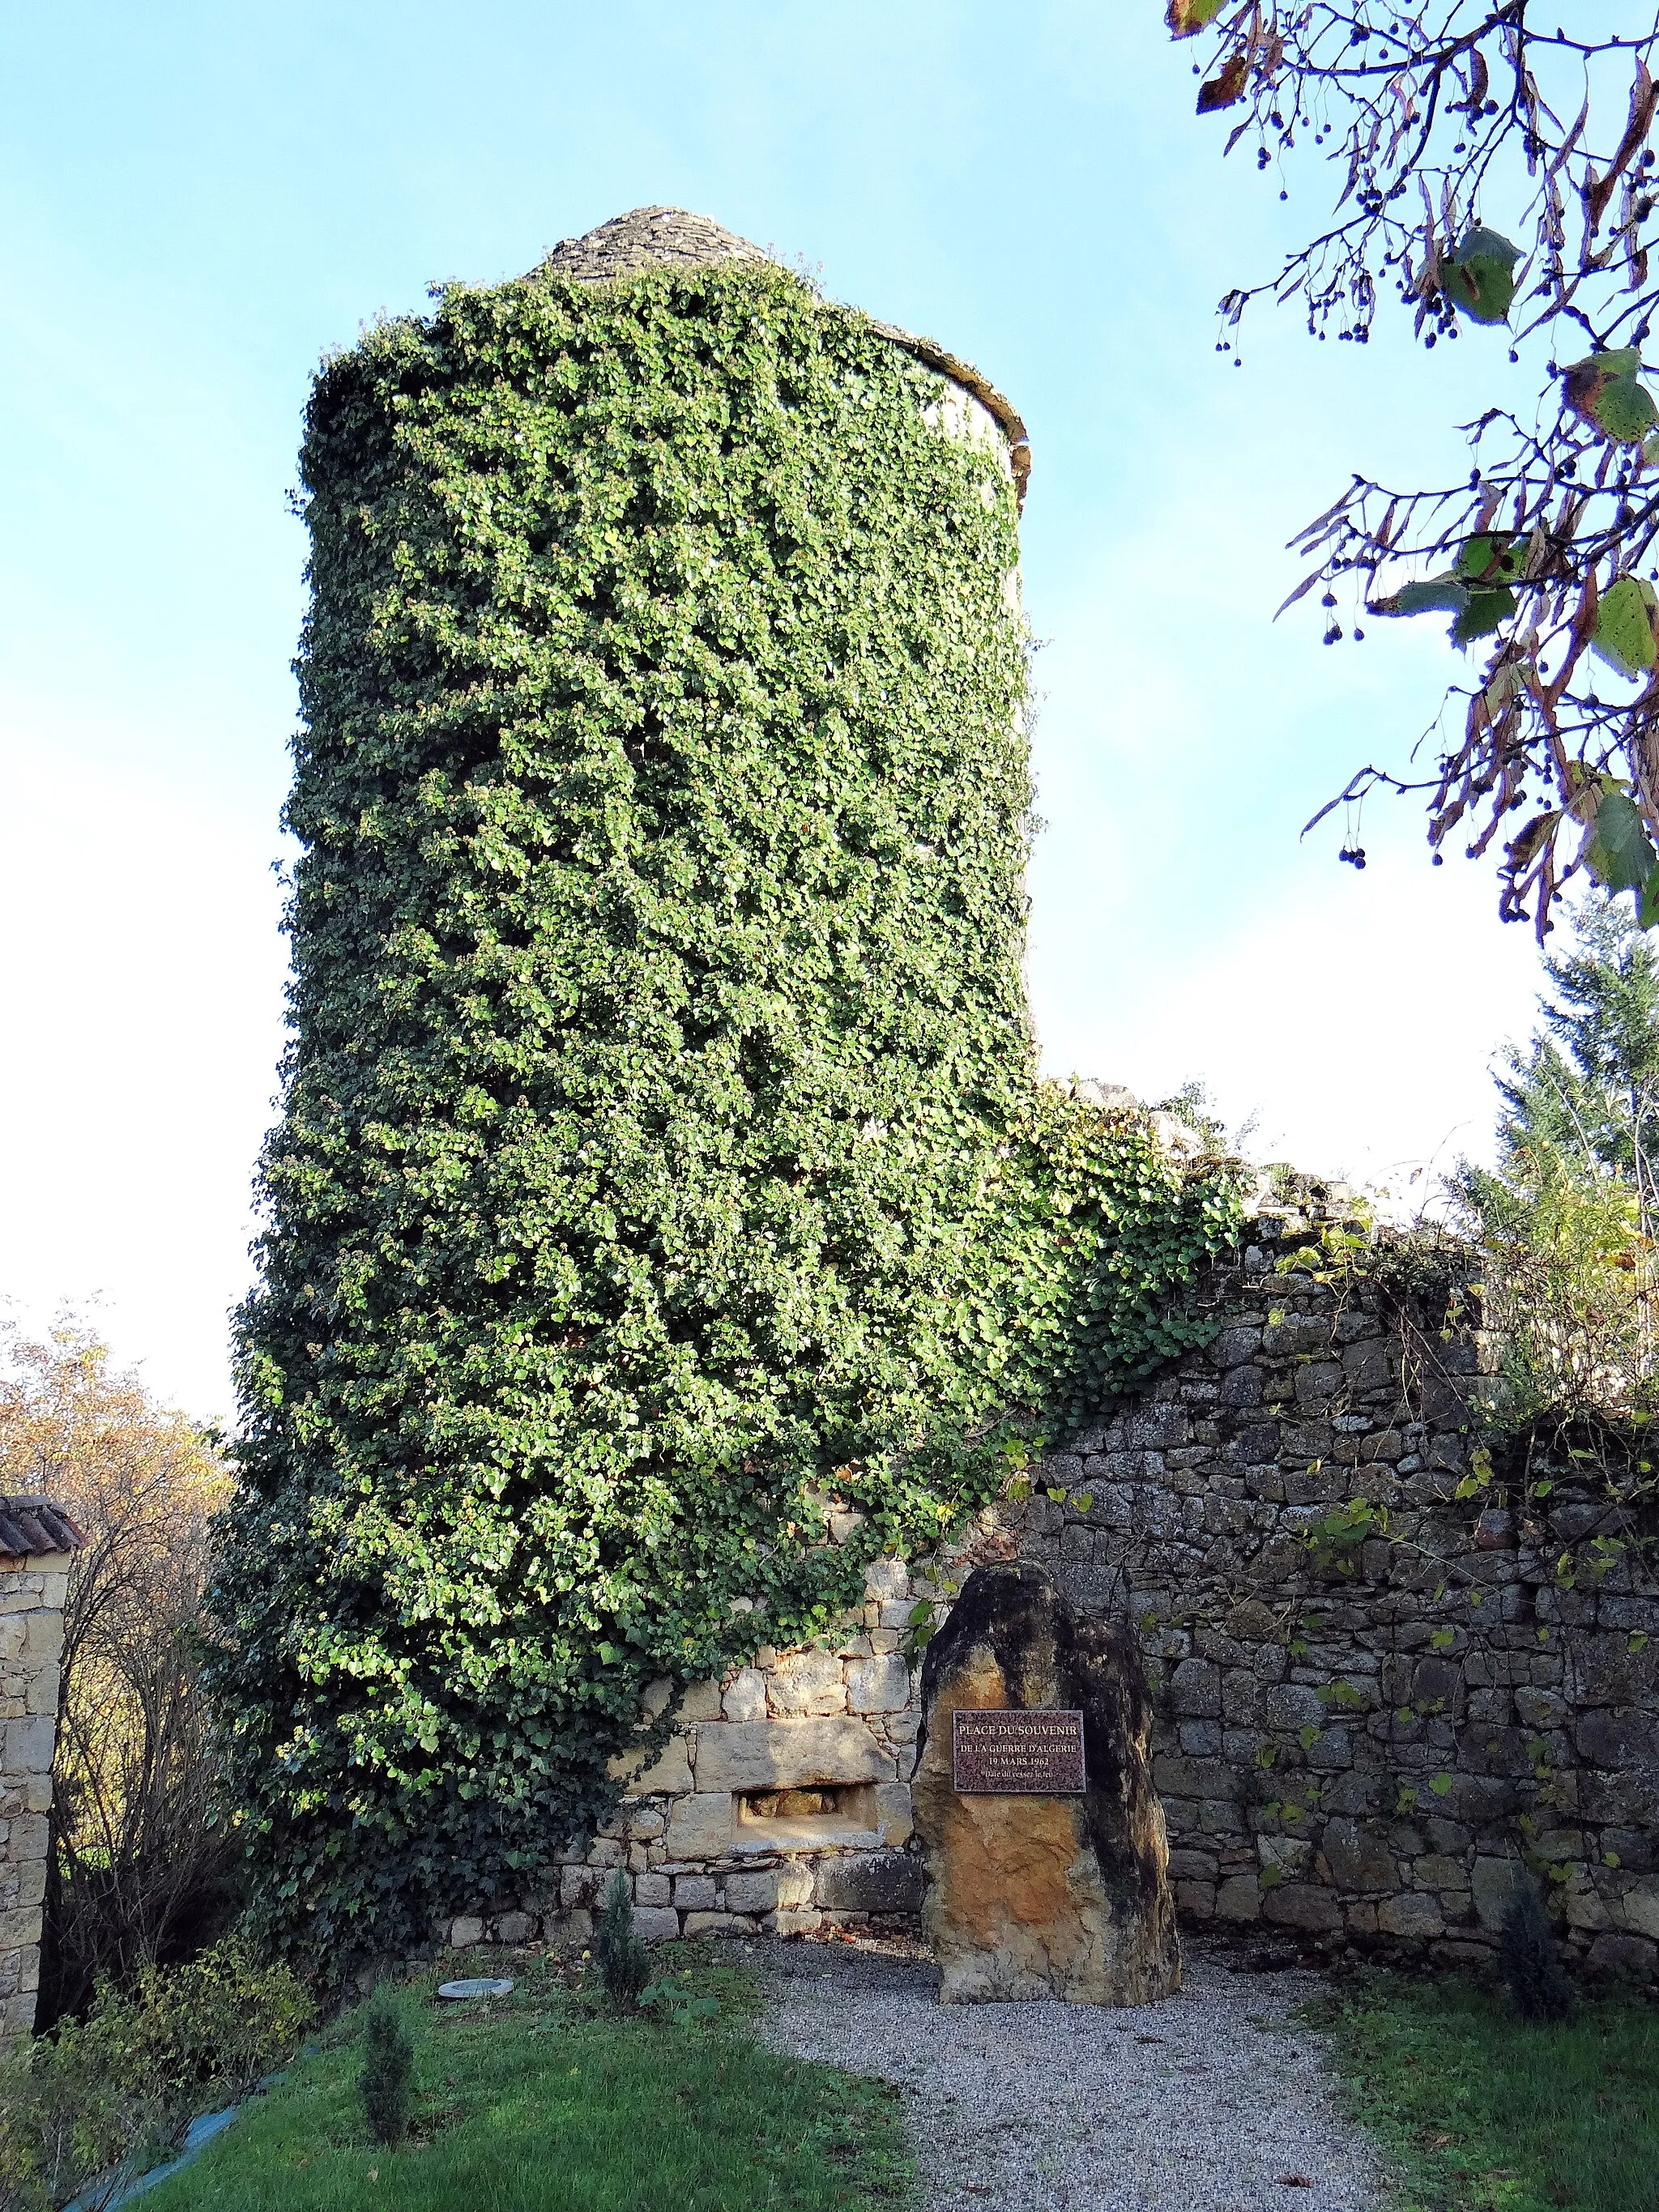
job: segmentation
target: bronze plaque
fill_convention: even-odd
[[[953,1786],[957,1794],[1059,1796],[1083,1794],[1086,1787],[1081,1711],[1061,1709],[957,1709],[953,1713]]]

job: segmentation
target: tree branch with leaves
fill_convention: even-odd
[[[1291,543],[1313,565],[1284,606],[1319,589],[1328,644],[1343,640],[1342,598],[1356,638],[1364,617],[1449,616],[1451,641],[1473,656],[1470,679],[1451,685],[1421,775],[1364,766],[1318,816],[1376,787],[1425,793],[1436,863],[1455,834],[1470,857],[1495,856],[1504,920],[1531,919],[1541,940],[1565,884],[1581,869],[1609,892],[1632,890],[1643,927],[1659,918],[1659,417],[1642,361],[1659,306],[1649,265],[1659,191],[1652,138],[1659,92],[1651,72],[1659,22],[1613,33],[1587,0],[1566,22],[1526,0],[1321,0],[1290,6],[1170,0],[1165,18],[1175,39],[1212,41],[1210,63],[1198,62],[1200,115],[1238,112],[1224,150],[1247,146],[1288,198],[1288,163],[1298,150],[1334,165],[1338,189],[1329,225],[1288,252],[1276,276],[1224,295],[1220,349],[1237,358],[1243,316],[1256,302],[1300,303],[1312,336],[1366,343],[1381,301],[1392,295],[1426,349],[1472,332],[1538,373],[1525,404],[1495,403],[1464,426],[1472,465],[1459,483],[1392,486],[1360,476]]]

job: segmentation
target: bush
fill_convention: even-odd
[[[86,2212],[96,2212],[135,2168],[167,2144],[204,2104],[242,2096],[265,2074],[290,2057],[313,2014],[309,1999],[285,1966],[258,1966],[240,1946],[229,1942],[181,1969],[144,1969],[130,1992],[101,1984],[85,2021],[65,2016],[52,2035],[36,2038],[0,2064],[0,2212],[34,2212],[82,2192]],[[105,2177],[88,2195],[89,2179]]]
[[[390,1996],[381,1996],[370,2007],[363,2027],[364,2061],[358,2083],[367,2121],[374,2140],[390,2148],[398,2143],[407,2132],[412,2091],[414,2045],[401,2012]]]
[[[620,2010],[635,2006],[649,1977],[649,1956],[634,1926],[630,1885],[627,1874],[619,1867],[612,1871],[606,1885],[593,1941],[593,1952],[603,1986],[611,2002]]]
[[[1573,2002],[1571,1986],[1559,1962],[1544,1904],[1537,1887],[1530,1877],[1522,1874],[1500,1926],[1498,1960],[1500,1972],[1520,2016],[1530,2021],[1555,2021],[1570,2016]]]

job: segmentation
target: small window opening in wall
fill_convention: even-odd
[[[757,1848],[775,1848],[826,1841],[850,1832],[872,1832],[878,1826],[874,1790],[870,1784],[817,1784],[745,1793],[736,1801],[738,1844]]]

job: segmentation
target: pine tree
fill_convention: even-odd
[[[1576,951],[1544,964],[1555,995],[1540,997],[1544,1026],[1525,1053],[1513,1052],[1498,1087],[1507,1109],[1498,1132],[1504,1159],[1544,1144],[1588,1175],[1603,1175],[1627,1184],[1636,1195],[1644,1234],[1651,1234],[1659,1182],[1659,963],[1630,909],[1610,903],[1582,908],[1575,918]]]
[[[1540,997],[1541,1024],[1526,1048],[1512,1050],[1497,1083],[1502,1102],[1496,1170],[1464,1164],[1452,1184],[1466,1228],[1487,1250],[1489,1314],[1507,1340],[1515,1413],[1626,1412],[1644,1402],[1656,1365],[1652,1313],[1657,1291],[1652,1251],[1659,1226],[1659,962],[1630,914],[1618,906],[1586,907],[1576,916],[1574,951],[1545,963],[1551,989]]]

